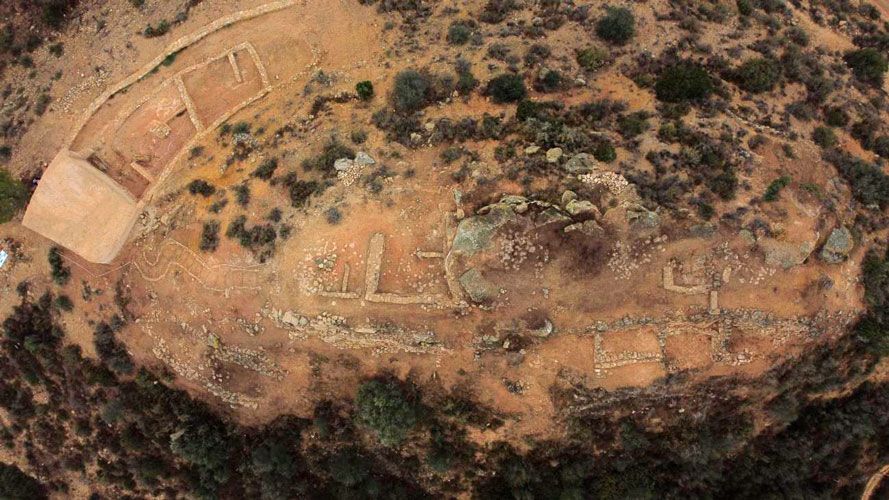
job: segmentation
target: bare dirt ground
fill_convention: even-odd
[[[285,127],[296,130],[278,153],[284,169],[293,169],[328,139],[331,129],[304,120],[319,70],[332,78],[331,91],[351,91],[358,80],[373,80],[381,97],[396,70],[419,61],[394,58],[387,51],[398,34],[383,30],[384,19],[372,9],[343,1],[309,2],[232,25],[188,48],[94,112],[69,147],[108,166],[108,174],[143,202],[144,213],[132,238],[113,264],[100,267],[65,253],[74,276],[67,290],[78,313],[66,316],[68,339],[92,351],[91,324],[110,315],[123,297],[132,319],[119,336],[138,362],[170,371],[176,383],[248,423],[266,422],[285,412],[309,417],[318,401],[352,397],[361,379],[386,371],[424,383],[472,387],[480,401],[510,416],[506,426],[476,440],[557,434],[551,388],[574,384],[604,388],[645,387],[670,374],[754,376],[816,341],[840,334],[863,307],[857,276],[863,249],[839,265],[819,261],[815,250],[839,221],[822,213],[819,201],[801,192],[788,193],[770,208],[782,224],[781,246],[813,244],[804,263],[786,269],[765,257],[761,242],[726,231],[698,235],[673,232],[665,222],[643,234],[617,223],[627,234],[608,237],[596,272],[587,272],[570,245],[553,243],[544,230],[527,230],[537,213],[516,214],[515,228],[502,231],[483,254],[450,265],[455,235],[479,207],[459,199],[437,148],[404,150],[374,132],[361,148],[394,172],[377,196],[340,178],[305,211],[287,211],[283,220],[293,228],[271,259],[261,263],[235,241],[223,237],[215,253],[200,252],[201,231],[214,199],[191,198],[182,188],[192,179],[205,178],[221,190],[240,184],[267,157],[261,151],[226,169],[227,145],[217,139],[222,123],[248,122],[268,136]],[[80,113],[114,82],[121,81],[157,56],[169,40],[113,38],[88,42],[87,25],[66,37],[68,71],[57,84],[57,109],[23,138],[15,160],[22,165],[47,161],[80,120]],[[16,283],[45,273],[49,242],[12,223],[2,235],[24,243],[24,256],[14,258],[3,271],[2,314],[12,307]],[[792,161],[768,149],[761,151],[751,189],[760,193],[778,170],[799,174],[800,182],[825,181],[824,166],[810,168],[817,151],[800,148]],[[588,87],[571,91],[565,100],[607,97],[626,99],[631,110],[654,109],[652,94],[635,90],[615,68],[601,72]],[[173,38],[198,30],[221,16],[260,5],[259,1],[203,2]],[[359,104],[333,107],[326,119],[342,136],[357,128],[369,129],[370,108]],[[252,181],[247,217],[256,221],[286,202],[278,189]],[[476,265],[495,289],[487,305],[474,304],[454,281]],[[492,103],[476,96],[445,111],[450,114],[500,112]],[[502,195],[521,193],[514,182],[501,178],[488,189]],[[639,43],[660,41],[651,19]],[[335,206],[343,218],[332,225],[325,213]],[[224,229],[236,214],[228,210],[218,217]],[[122,9],[125,2],[111,2],[109,9]],[[199,145],[200,157],[186,154]],[[635,160],[623,150],[620,160]]]

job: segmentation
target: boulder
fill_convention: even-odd
[[[489,206],[487,211],[482,215],[478,215],[461,220],[458,225],[451,250],[470,256],[485,250],[490,246],[495,230],[507,223],[518,219],[514,211],[507,204],[497,204]]]
[[[577,223],[566,226],[563,230],[566,234],[568,233],[579,232],[591,237],[603,237],[606,231],[594,220],[588,220],[581,223]]]
[[[561,204],[564,206],[571,202],[571,201],[575,200],[579,197],[575,192],[570,190],[563,191],[561,198]]]
[[[548,337],[552,334],[554,330],[554,326],[552,322],[548,319],[544,319],[544,324],[540,328],[534,329],[529,331],[529,334],[536,337],[544,338]]]
[[[563,154],[563,150],[557,147],[550,149],[546,152],[546,161],[549,163],[557,163],[561,158]]]
[[[529,156],[538,153],[541,149],[541,147],[534,145],[530,146],[529,146],[524,149],[524,153]]]
[[[374,159],[366,152],[361,151],[356,154],[356,156],[354,160],[354,164],[361,167],[372,165],[376,163]]]
[[[757,241],[757,245],[762,251],[765,257],[765,261],[767,265],[787,269],[803,264],[808,258],[814,249],[814,243],[809,241],[797,242],[782,241],[771,238],[762,238]]]
[[[599,211],[595,205],[591,202],[586,200],[573,200],[566,204],[565,209],[571,216],[591,216],[596,217],[600,216]]]
[[[335,161],[334,165],[334,169],[339,172],[340,171],[347,171],[351,169],[355,164],[353,160],[348,158],[342,158]]]
[[[854,242],[851,232],[845,226],[840,226],[832,231],[822,248],[820,255],[821,259],[826,262],[832,264],[837,264],[846,260],[854,247]]]
[[[596,167],[596,161],[593,156],[586,153],[582,153],[575,155],[564,163],[563,167],[569,174],[583,174],[592,172]]]
[[[460,276],[459,283],[472,301],[476,303],[482,303],[489,302],[495,298],[499,293],[499,289],[486,279],[483,276],[476,268],[471,268]]]
[[[657,229],[660,225],[660,216],[655,212],[649,210],[637,204],[630,204],[627,208],[627,220],[634,228],[643,229]]]
[[[552,225],[565,225],[571,223],[571,218],[559,209],[555,207],[549,207],[538,214],[535,219],[534,224],[535,228],[540,228]]]

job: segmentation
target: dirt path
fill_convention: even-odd
[[[880,485],[882,481],[889,473],[889,463],[877,471],[868,481],[862,495],[861,500],[870,500],[874,493]],[[877,2],[882,4],[886,2]]]

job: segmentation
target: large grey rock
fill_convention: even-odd
[[[822,248],[820,255],[821,259],[830,264],[837,264],[846,260],[854,247],[854,242],[851,232],[846,227],[842,226],[833,230]]]
[[[489,302],[495,298],[499,292],[498,288],[490,282],[475,268],[471,268],[461,275],[459,279],[460,284],[466,292],[469,297],[473,302],[480,303]]]
[[[601,237],[605,235],[605,231],[595,220],[588,220],[581,223],[577,223],[566,226],[563,230],[564,233],[568,233],[579,232],[591,237]]]
[[[334,166],[335,171],[346,171],[351,169],[355,165],[354,161],[348,158],[342,158],[335,161]]]
[[[565,210],[572,216],[587,216],[587,215],[596,217],[600,216],[599,211],[595,205],[591,202],[586,200],[572,200],[565,206]]]
[[[546,161],[549,163],[557,163],[561,158],[563,154],[563,150],[557,147],[549,149],[546,153]]]
[[[542,211],[535,217],[534,224],[534,228],[540,228],[548,226],[559,225],[563,226],[571,222],[571,218],[559,209],[555,207],[549,207]]]
[[[356,154],[356,156],[354,160],[354,164],[361,167],[372,165],[376,163],[374,159],[366,152],[361,151]]]
[[[771,238],[762,238],[756,242],[758,246],[762,251],[765,257],[765,261],[767,265],[787,269],[803,264],[808,258],[814,249],[814,243],[809,241],[795,242],[782,241]]]
[[[633,227],[641,229],[655,229],[659,227],[661,222],[660,217],[657,213],[649,210],[637,204],[630,204],[627,208],[627,220]]]
[[[505,204],[496,204],[488,207],[486,213],[464,219],[458,224],[451,250],[470,256],[487,249],[490,245],[494,234],[497,229],[507,223],[516,220],[517,216],[510,206]]]
[[[595,168],[596,162],[593,156],[586,153],[582,153],[575,155],[566,162],[563,167],[568,173],[575,174],[582,174],[592,172]]]

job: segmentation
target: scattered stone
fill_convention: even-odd
[[[838,264],[846,260],[854,247],[854,243],[852,235],[848,228],[841,226],[832,231],[824,245],[820,253],[821,259],[830,264]]]

